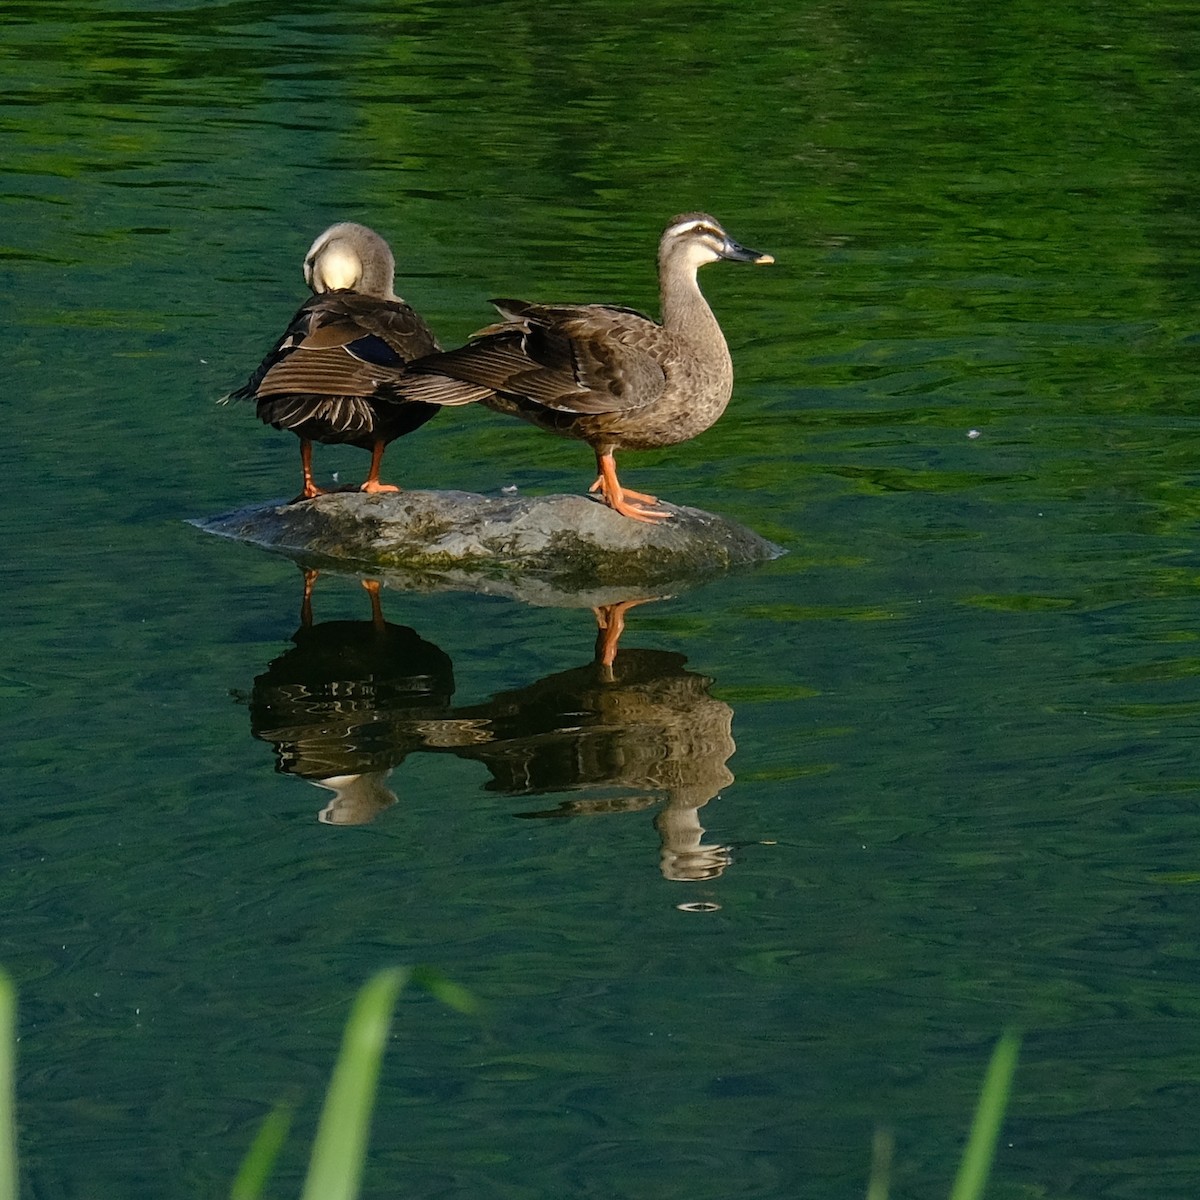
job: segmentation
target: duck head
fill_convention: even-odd
[[[342,290],[352,290],[361,294],[394,300],[394,257],[388,243],[377,233],[368,227],[351,222],[341,222],[328,228],[313,242],[304,261],[305,281],[314,293]]]
[[[707,213],[691,212],[675,216],[664,229],[659,248],[659,261],[661,265],[681,259],[695,269],[706,264],[724,259],[729,261],[768,264],[775,262],[772,255],[747,248],[732,239],[716,219]]]

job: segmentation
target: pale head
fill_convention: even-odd
[[[662,235],[659,248],[659,266],[683,262],[693,272],[701,266],[723,259],[731,261],[765,264],[775,262],[771,255],[746,248],[733,240],[714,217],[706,213],[693,212],[678,215],[669,222]]]
[[[394,257],[386,241],[371,228],[351,222],[342,222],[329,227],[312,243],[304,262],[305,281],[314,293],[342,290],[352,290],[358,293],[383,299],[394,299]]]

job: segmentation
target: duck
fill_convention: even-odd
[[[724,412],[732,393],[733,365],[723,333],[697,282],[698,268],[717,261],[764,264],[775,262],[771,255],[741,246],[710,213],[688,212],[673,217],[662,232],[657,255],[662,322],[631,308],[604,304],[542,304],[510,299],[491,300],[504,319],[476,332],[462,348],[428,355],[408,365],[399,389],[410,402],[437,405],[479,402],[488,408],[514,416],[561,436],[586,441],[595,453],[597,476],[589,491],[622,516],[652,524],[672,516],[654,496],[624,488],[617,477],[616,452],[665,447],[689,440],[710,427]]]
[[[303,263],[304,278],[312,293],[244,386],[222,399],[254,401],[259,419],[279,430],[290,430],[299,437],[303,487],[293,504],[326,494],[312,479],[312,442],[348,444],[371,451],[371,464],[360,491],[377,494],[398,492],[400,487],[379,480],[384,452],[390,442],[417,429],[438,413],[440,404],[405,398],[395,387],[404,364],[441,349],[427,323],[394,291],[395,259],[388,242],[372,228],[352,222],[339,222],[324,230],[311,245]]]

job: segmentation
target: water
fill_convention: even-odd
[[[7,783],[3,961],[21,985],[20,1132],[26,1194],[47,1198],[223,1195],[262,1114],[282,1096],[301,1105],[276,1194],[293,1191],[351,994],[380,965],[429,962],[482,998],[479,1019],[406,996],[385,1065],[366,1181],[369,1196],[860,1197],[876,1125],[897,1131],[896,1197],[946,1193],[991,1041],[1007,1023],[1028,1031],[991,1196],[1193,1196],[1200,1165],[1191,1137],[1197,1096],[1198,580],[1195,528],[1200,21],[1188,6],[1093,4],[971,11],[933,1],[736,6],[310,4],[70,5],[10,3],[4,28],[0,253],[7,285],[2,723]],[[615,685],[596,680],[592,615],[477,596],[382,593],[382,621],[355,580],[322,575],[303,630],[300,573],[286,560],[204,536],[184,521],[297,490],[296,442],[212,401],[244,377],[302,298],[300,257],[331,220],[366,220],[397,245],[401,288],[449,345],[488,320],[488,295],[653,304],[652,247],[668,216],[698,206],[779,261],[771,268],[708,267],[702,280],[735,352],[737,394],[719,426],[691,444],[622,463],[627,483],[738,518],[789,548],[778,563],[630,613]],[[410,486],[580,491],[591,479],[587,449],[483,412],[449,413],[388,451],[392,473]],[[335,795],[308,782],[338,764],[350,736],[375,771],[353,827],[317,820]],[[293,689],[333,731],[314,767]],[[318,473],[362,474],[364,454],[321,448]]]

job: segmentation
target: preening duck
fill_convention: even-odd
[[[406,399],[395,386],[405,363],[438,350],[438,342],[422,318],[394,292],[394,256],[386,241],[374,229],[347,221],[327,228],[313,243],[304,260],[304,277],[314,295],[298,310],[285,331],[244,386],[225,399],[254,400],[260,420],[279,429],[293,431],[300,439],[303,488],[296,502],[323,494],[312,478],[312,441],[349,444],[372,451],[371,465],[361,490],[368,492],[397,492],[399,488],[378,480],[384,451],[389,442],[420,427],[438,412],[440,404]]]

